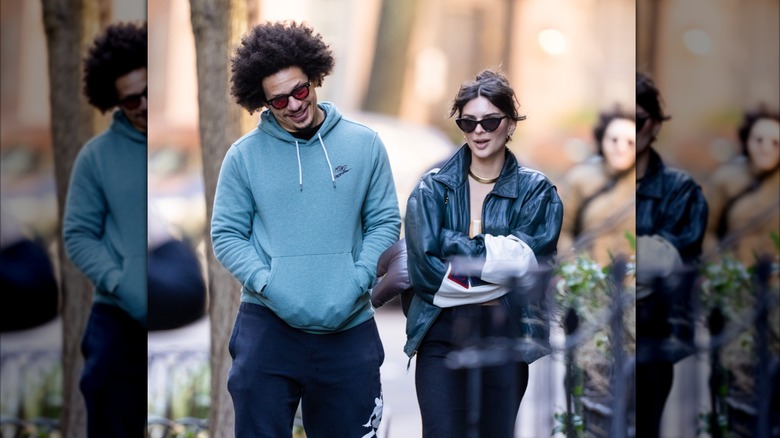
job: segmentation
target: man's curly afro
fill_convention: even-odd
[[[94,40],[94,43],[84,61],[84,85],[83,90],[90,104],[104,112],[118,105],[119,101],[115,83],[118,78],[137,69],[147,67],[147,23],[137,24],[127,22],[112,24]]]
[[[297,66],[306,74],[314,86],[318,86],[333,69],[334,63],[332,52],[324,42],[320,34],[314,34],[313,29],[305,25],[292,22],[273,22],[255,26],[249,33],[244,36],[232,59],[231,93],[236,102],[251,113],[265,106],[267,99],[261,83],[267,77],[289,67]]]

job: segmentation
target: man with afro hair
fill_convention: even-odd
[[[85,360],[80,385],[87,409],[87,427],[89,437],[144,437],[147,412],[147,290],[146,286],[147,240],[147,24],[119,23],[108,26],[95,40],[84,62],[84,92],[91,105],[103,112],[115,109],[109,128],[88,141],[79,152],[72,171],[63,218],[63,241],[68,256],[94,285],[94,301],[82,342],[82,350]]]
[[[342,116],[331,102],[318,102],[317,89],[335,65],[331,50],[309,26],[292,22],[276,22],[256,26],[245,35],[232,60],[232,93],[237,103],[251,112],[264,108],[257,127],[236,141],[228,151],[222,164],[214,201],[211,234],[215,256],[241,283],[241,304],[228,348],[233,359],[227,386],[234,401],[236,437],[269,437],[290,436],[297,405],[301,405],[304,428],[308,437],[373,437],[380,423],[383,405],[379,370],[385,355],[376,326],[370,298],[379,256],[399,238],[400,214],[386,150],[377,133]]]

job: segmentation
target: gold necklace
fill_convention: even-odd
[[[484,178],[477,175],[469,168],[468,173],[473,179],[479,183],[484,184],[492,184],[496,182],[499,178],[500,174],[497,176],[493,178]]]

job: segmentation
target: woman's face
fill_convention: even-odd
[[[759,172],[771,170],[778,166],[780,159],[780,122],[772,119],[759,119],[752,126],[747,142],[747,148],[750,160],[753,165]]]
[[[636,111],[637,120],[636,125],[636,155],[643,154],[654,140],[660,129],[660,122],[652,119],[647,111],[641,106],[637,104]]]
[[[605,131],[601,146],[604,158],[608,166],[612,169],[619,172],[627,170],[634,166],[636,159],[636,125],[634,121],[627,119],[620,118],[610,121]]]
[[[482,124],[477,124],[473,131],[464,133],[468,146],[471,150],[473,159],[485,161],[490,161],[499,157],[504,158],[504,149],[507,141],[507,137],[513,133],[517,123],[508,117],[485,97],[479,96],[467,102],[463,107],[460,118],[480,121],[485,119],[503,117],[496,129],[490,132],[486,131]]]

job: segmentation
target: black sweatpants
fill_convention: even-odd
[[[373,318],[351,329],[331,334],[310,334],[291,327],[265,307],[248,303],[241,303],[229,346],[233,361],[228,380],[228,388],[233,400],[235,411],[235,436],[240,437],[275,437],[290,436],[297,405],[301,403],[304,428],[308,438],[338,437],[351,438],[366,438],[375,436],[381,420],[383,404],[379,369],[384,360],[384,353],[375,322]]]
[[[99,437],[144,437],[148,413],[147,368],[147,330],[123,311],[117,307],[101,303],[94,303],[81,345],[85,361],[80,383],[80,388],[86,402],[88,436],[92,438]]]

